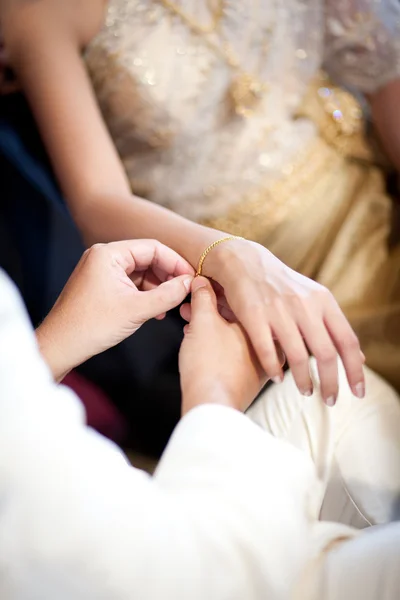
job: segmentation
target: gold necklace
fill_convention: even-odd
[[[210,25],[204,25],[197,23],[181,8],[172,1],[168,0],[161,0],[161,3],[171,12],[177,15],[194,30],[195,29],[197,34],[208,35],[214,32],[217,28],[223,16],[224,10],[224,4],[223,0],[218,0],[218,7],[214,12],[210,6],[210,0],[206,3],[209,5],[210,11],[214,16]]]
[[[263,97],[267,89],[267,84],[263,82],[255,75],[245,70],[238,60],[230,44],[226,41],[222,39],[222,45],[214,42],[209,36],[216,31],[221,21],[225,11],[225,0],[219,0],[217,8],[214,12],[212,23],[208,26],[204,26],[197,22],[180,7],[171,0],[159,0],[164,7],[177,16],[196,34],[205,38],[209,46],[220,55],[235,74],[235,76],[230,86],[229,94],[234,106],[235,112],[242,117],[246,117],[252,114]],[[264,48],[269,47],[266,42]]]

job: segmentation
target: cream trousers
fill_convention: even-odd
[[[285,439],[310,456],[316,467],[315,489],[310,490],[310,515],[315,521],[316,534],[315,538],[317,559],[313,574],[316,598],[326,600],[383,600],[400,598],[400,523],[392,523],[400,518],[400,401],[395,391],[378,376],[366,369],[367,396],[363,401],[353,397],[347,384],[343,368],[340,364],[340,393],[334,409],[324,406],[320,395],[316,363],[311,361],[311,370],[315,388],[314,397],[304,398],[299,393],[289,372],[283,383],[269,388],[248,411],[250,418],[274,436]],[[309,600],[311,591],[306,585],[307,592],[299,597]]]

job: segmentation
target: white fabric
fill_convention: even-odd
[[[340,391],[335,409],[329,409],[324,405],[319,390],[316,360],[311,359],[311,373],[316,393],[310,398],[304,398],[298,392],[291,373],[287,373],[284,383],[269,389],[248,411],[250,418],[275,437],[285,439],[311,457],[315,465],[321,488],[320,503],[317,507],[319,518],[323,521],[335,521],[358,528],[400,520],[400,405],[397,393],[377,375],[365,368],[367,396],[362,401],[352,396],[343,366],[339,363]]]
[[[324,480],[316,476],[311,458],[289,443],[267,434],[243,415],[224,407],[204,406],[189,413],[179,424],[153,478],[129,466],[119,449],[85,426],[82,408],[72,393],[54,385],[38,353],[18,296],[4,275],[0,274],[0,600],[116,600],[149,599],[198,600],[290,599],[298,581],[306,586],[300,597],[309,600],[318,585],[334,580],[335,584],[325,597],[330,600],[347,597],[342,591],[363,585],[363,560],[368,568],[369,590],[378,582],[381,589],[379,562],[372,560],[362,536],[344,544],[324,562],[318,558],[326,544],[341,537],[353,538],[358,532],[344,525],[316,522]],[[380,533],[379,556],[399,552],[398,529],[392,528],[390,534]],[[343,550],[359,565],[352,573],[361,573],[354,584],[345,581],[340,554]],[[392,590],[400,581],[388,558]],[[392,438],[389,458],[398,456],[398,438]],[[350,598],[396,598],[379,592],[378,596],[350,594]],[[305,577],[314,559],[318,559],[311,579]],[[276,396],[272,391],[257,406]]]

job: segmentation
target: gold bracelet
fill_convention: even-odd
[[[211,251],[217,246],[222,243],[234,240],[244,240],[244,238],[237,236],[230,236],[223,238],[213,242],[213,243],[208,246],[202,254],[200,258],[196,274],[196,277],[202,275],[202,270],[205,259],[209,253]]]

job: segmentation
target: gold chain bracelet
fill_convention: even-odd
[[[207,256],[215,247],[224,242],[226,242],[234,240],[244,240],[244,238],[243,237],[235,236],[229,236],[215,241],[206,248],[202,254],[200,258],[196,274],[196,277],[202,275],[202,270],[204,262]]]

